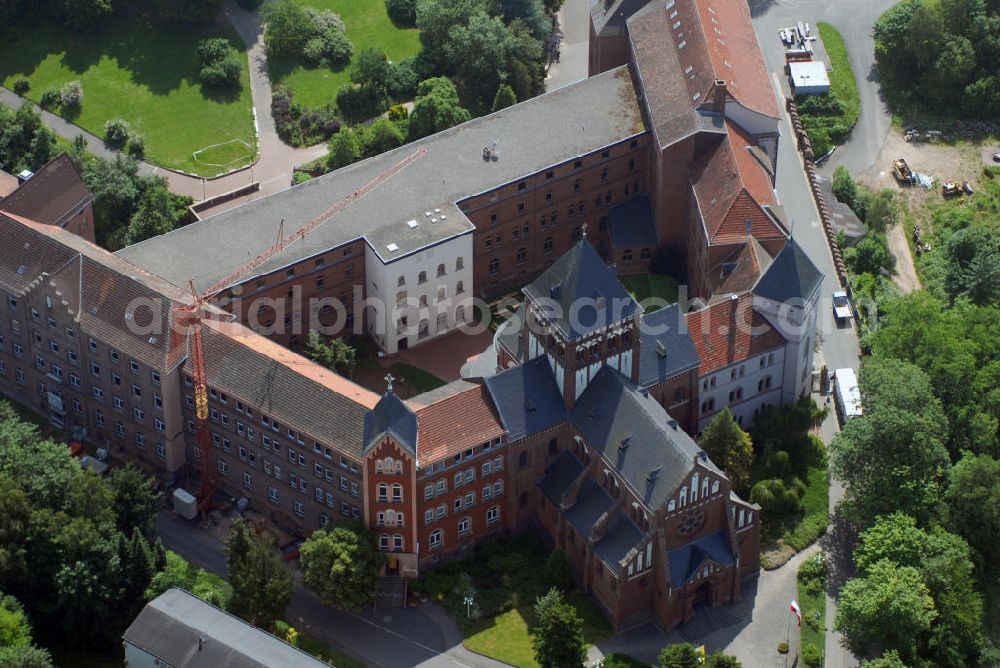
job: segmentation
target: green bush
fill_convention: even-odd
[[[105,139],[109,145],[115,148],[120,149],[124,148],[130,137],[130,129],[128,123],[122,119],[118,118],[108,120],[105,124],[104,131]]]
[[[385,0],[386,9],[389,17],[396,25],[407,27],[413,27],[416,23],[416,0]]]
[[[242,68],[241,58],[227,40],[223,38],[207,38],[198,43],[198,52],[200,64],[199,78],[204,84],[212,86],[226,86],[238,84],[240,79]]]
[[[308,173],[300,171],[294,171],[292,181],[293,185],[298,185],[306,182],[313,179],[314,177]]]
[[[59,91],[55,89],[48,89],[43,92],[40,97],[40,106],[47,109],[51,109],[59,105],[60,99]]]
[[[142,159],[145,155],[145,145],[144,136],[133,132],[129,137],[125,146],[125,149],[128,154],[137,159]]]
[[[394,121],[404,120],[408,117],[409,113],[408,109],[402,104],[395,104],[390,107],[388,111],[388,116],[389,120]]]
[[[571,591],[575,583],[573,571],[565,552],[560,549],[554,549],[546,561],[544,576],[547,584],[564,592]]]
[[[814,644],[808,643],[802,649],[802,653],[803,663],[806,668],[822,668],[823,664],[823,658],[822,653]]]
[[[232,49],[231,45],[225,38],[219,37],[202,39],[198,44],[197,49],[200,64],[203,66],[211,64],[221,60],[228,56]]]
[[[19,75],[13,80],[12,87],[13,91],[19,95],[24,95],[30,88],[30,80],[24,75]]]
[[[83,91],[82,84],[77,80],[73,80],[63,85],[59,93],[60,102],[63,108],[68,109],[73,109],[77,108],[82,104],[83,98]]]

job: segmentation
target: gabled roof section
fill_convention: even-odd
[[[473,384],[470,388],[425,406],[417,406],[412,399],[409,403],[416,411],[418,422],[418,460],[421,467],[500,437],[504,434],[504,429],[494,409],[487,391],[483,386]],[[425,395],[419,395],[417,401]]]
[[[667,3],[651,2],[649,11],[639,11],[628,20],[627,25],[635,66],[649,123],[662,149],[686,137],[699,132],[724,132],[722,114],[699,109],[703,98],[716,79],[712,61],[707,49],[704,35],[698,24],[700,19],[693,0],[681,0]]]
[[[777,302],[784,302],[794,299],[808,299],[822,283],[823,275],[794,239],[790,239],[754,287],[753,293]]]
[[[667,307],[643,315],[643,325],[640,329],[640,359],[639,382],[640,387],[646,387],[666,380],[686,371],[697,368],[699,364],[698,355],[687,329],[687,324],[677,303]]]
[[[512,442],[529,435],[538,433],[565,421],[567,416],[562,397],[548,361],[543,355],[484,380],[508,439]]]
[[[328,668],[326,664],[261,630],[181,589],[171,588],[147,604],[122,635],[124,640],[159,659],[162,664],[187,668]]]
[[[591,478],[587,477],[581,484],[575,503],[565,511],[566,518],[581,535],[585,539],[589,540],[590,531],[597,521],[613,504],[613,500],[605,490]]]
[[[750,242],[742,246],[735,260],[735,268],[726,276],[721,285],[714,290],[711,301],[727,299],[730,294],[746,292],[751,289],[771,262],[771,257],[755,237],[751,237]]]
[[[85,184],[79,172],[67,153],[64,152],[44,165],[29,179],[23,183],[0,203],[0,208],[6,211],[43,224],[62,226],[84,206],[93,200],[92,194]]]
[[[254,332],[238,323],[204,320],[202,334],[208,384],[243,400],[261,412],[266,413],[282,423],[295,425],[313,439],[356,457],[361,456],[366,412],[380,400],[377,395]]]
[[[627,20],[634,14],[650,4],[649,0],[590,0],[590,15],[595,34],[599,36],[617,35],[624,32]]]
[[[364,420],[363,451],[367,452],[375,447],[387,436],[412,454],[416,455],[418,444],[418,419],[416,415],[390,388],[382,397],[372,410],[365,414]]]
[[[0,245],[0,285],[8,292],[15,295],[23,293],[27,289],[43,274],[53,274],[67,264],[76,254],[72,249],[41,232],[42,225],[34,224],[14,216],[0,214],[0,237],[3,241]]]
[[[538,483],[542,491],[551,502],[557,506],[561,503],[562,496],[570,486],[580,475],[584,469],[583,465],[570,450],[563,450],[546,470],[544,475]]]
[[[594,546],[595,552],[610,566],[616,570],[621,568],[621,562],[633,548],[637,548],[643,537],[642,531],[631,519],[620,510],[616,510],[608,521],[606,533]]]
[[[777,203],[768,173],[751,152],[752,142],[735,124],[726,121],[727,135],[692,166],[692,182],[702,217],[705,233],[710,244],[742,243],[751,235],[760,238],[774,238],[787,237],[787,231],[763,208]]]
[[[727,92],[743,106],[753,111],[776,119],[780,117],[776,99],[751,20],[748,3],[737,0],[678,0],[678,5],[690,2],[696,7],[714,73],[713,78],[727,81]]]
[[[659,508],[694,467],[696,458],[700,458],[701,450],[691,438],[667,413],[660,404],[639,389],[618,372],[606,366],[591,381],[571,411],[570,419],[589,444],[599,452],[610,467],[614,468],[651,510]],[[700,462],[714,470],[718,470],[706,457]]]
[[[613,268],[607,265],[586,238],[579,241],[534,281],[523,289],[524,295],[537,303],[558,305],[557,313],[547,310],[552,316],[552,322],[566,339],[577,339],[641,313],[642,308],[618,279]]]
[[[734,560],[731,548],[723,531],[719,530],[701,537],[668,552],[667,557],[671,580],[671,585],[676,588],[682,586],[706,561],[711,561],[721,566],[729,566],[733,564]]]
[[[688,330],[700,358],[699,375],[705,375],[745,360],[755,355],[777,347],[784,343],[783,336],[752,308],[752,293],[746,292],[712,304],[700,310],[686,314]]]

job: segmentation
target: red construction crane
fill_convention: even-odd
[[[199,294],[192,281],[190,285],[193,296],[192,303],[179,307],[176,312],[177,332],[189,334],[196,418],[196,442],[200,452],[201,466],[201,481],[198,495],[198,511],[204,514],[217,488],[217,473],[213,461],[211,436],[208,425],[208,393],[202,335],[202,319],[204,306],[214,297],[295,241],[301,239],[340,212],[410,165],[426,153],[426,149],[420,148],[345,197],[339,200],[316,217],[286,237],[280,237],[276,243]],[[183,336],[175,336],[175,346],[183,341]]]

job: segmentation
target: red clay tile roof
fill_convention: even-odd
[[[485,388],[479,385],[424,407],[413,406],[417,413],[419,427],[418,446],[418,456],[421,467],[501,436],[505,433]]]
[[[786,233],[761,206],[776,203],[769,176],[764,168],[750,152],[750,141],[735,124],[726,121],[728,135],[692,166],[693,182],[709,243],[714,244],[737,243],[747,238],[746,220],[751,219],[751,234],[758,238],[786,237]]]
[[[740,0],[678,0],[678,5],[691,1],[696,5],[709,54],[714,67],[714,78],[727,81],[727,90],[736,100],[749,109],[773,118],[779,118],[779,112],[774,92],[753,27],[748,4]]]
[[[782,345],[785,340],[765,319],[752,308],[752,294],[748,292],[713,304],[701,310],[686,315],[687,327],[700,359],[699,375],[702,376],[747,359],[755,355]]]
[[[17,178],[3,170],[0,170],[0,198],[3,198],[9,195],[17,189],[19,185],[19,182]]]
[[[0,208],[11,213],[45,224],[61,226],[84,206],[92,201],[93,197],[72,161],[66,153],[62,153],[42,167],[36,174],[25,182],[0,203]]]

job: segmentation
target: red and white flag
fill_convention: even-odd
[[[797,616],[797,625],[801,626],[802,617],[800,607],[794,599],[791,601],[790,610]]]

